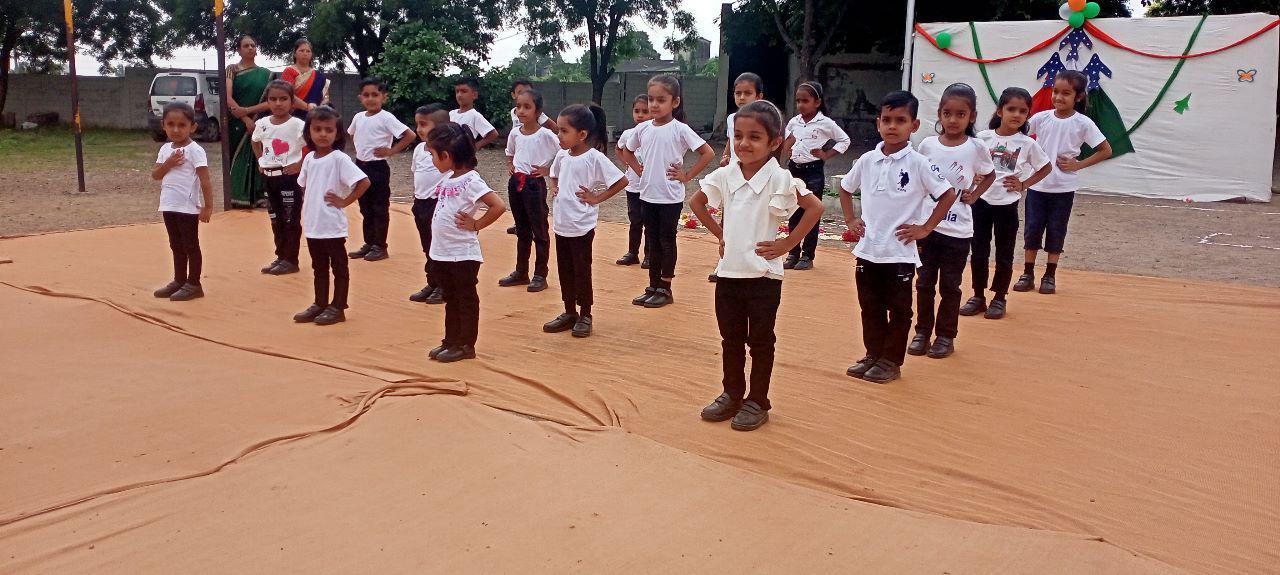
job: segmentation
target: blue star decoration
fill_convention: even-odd
[[[1174,111],[1179,114],[1183,114],[1185,110],[1189,109],[1189,102],[1191,98],[1191,94],[1187,94],[1183,99],[1176,101],[1174,107]]]
[[[1110,68],[1105,65],[1095,52],[1086,66],[1082,71],[1089,79],[1087,91],[1091,91],[1100,88],[1099,78],[1102,74],[1111,79],[1112,73]]]
[[[1067,34],[1060,43],[1058,49],[1060,50],[1070,44],[1072,52],[1078,52],[1079,45],[1083,44],[1091,50],[1093,49],[1093,43],[1083,29],[1077,28]]]
[[[1057,73],[1066,69],[1057,52],[1054,52],[1049,59],[1037,72],[1037,78],[1045,77],[1042,87],[1052,87]]]

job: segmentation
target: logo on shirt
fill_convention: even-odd
[[[1003,173],[1010,173],[1015,172],[1020,154],[1021,148],[1010,151],[1006,144],[1002,143],[991,149],[991,157],[997,171]]]
[[[908,172],[904,170],[900,170],[899,179],[898,185],[899,191],[905,191],[907,185],[909,184],[910,180]],[[938,170],[936,166],[934,166],[934,170]]]
[[[273,138],[271,142],[271,149],[276,156],[285,156],[290,150],[290,146],[288,142],[278,139]]]

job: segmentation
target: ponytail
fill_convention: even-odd
[[[580,104],[574,104],[567,107],[559,114],[573,129],[587,132],[586,144],[602,152],[607,152],[608,137],[605,113],[601,107],[595,104],[586,105]]]

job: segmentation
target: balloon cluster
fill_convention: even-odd
[[[1059,7],[1059,15],[1062,19],[1067,21],[1072,28],[1080,28],[1085,24],[1086,20],[1095,18],[1100,12],[1100,5],[1096,2],[1081,0],[1068,0]]]

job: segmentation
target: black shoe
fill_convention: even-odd
[[[862,379],[872,382],[883,384],[900,378],[901,374],[900,367],[887,359],[881,359],[864,374]]]
[[[473,346],[455,346],[438,353],[435,359],[439,362],[446,363],[454,362],[466,359],[473,359],[477,356]]]
[[[511,226],[506,229],[506,233],[510,235],[516,235],[517,233],[517,227],[513,225],[514,226]]]
[[[642,306],[651,298],[655,295],[656,289],[652,287],[648,287],[642,295],[633,299],[632,302],[633,305]]]
[[[444,296],[444,291],[440,288],[436,288],[431,293],[423,302],[430,305],[437,305],[445,303]]]
[[[329,306],[313,320],[315,324],[324,326],[344,322],[346,318],[343,310],[333,306]]]
[[[659,308],[673,303],[674,301],[671,291],[667,288],[657,288],[652,296],[643,303],[643,306],[647,308]]]
[[[725,421],[733,418],[742,407],[742,399],[732,399],[727,393],[723,393],[710,404],[702,409],[701,416],[703,420],[716,422]]]
[[[154,297],[159,298],[168,298],[178,291],[184,286],[184,282],[179,282],[173,281],[158,289],[153,292]]]
[[[768,419],[768,411],[764,409],[753,400],[745,400],[741,408],[733,418],[731,424],[732,429],[740,431],[751,431],[756,429],[763,425]]]
[[[442,344],[430,350],[428,354],[429,359],[435,360],[438,356],[450,347]]]
[[[282,261],[277,264],[270,270],[267,273],[271,275],[285,275],[299,272],[299,268],[297,265],[287,261]]]
[[[801,257],[798,262],[795,263],[792,269],[799,271],[809,270],[813,268],[812,260],[808,257]]]
[[[270,274],[272,269],[279,265],[283,260],[278,258],[272,262],[259,270],[264,274]]]
[[[869,355],[861,359],[856,363],[848,368],[846,374],[851,377],[862,379],[864,375],[877,361],[877,359]]]
[[[1040,294],[1054,294],[1056,291],[1056,281],[1055,276],[1044,276],[1041,280],[1039,291]]]
[[[409,301],[420,303],[426,302],[429,297],[434,293],[435,289],[430,286],[427,286],[412,294],[408,297]]]
[[[323,306],[313,304],[305,310],[294,315],[292,320],[297,323],[309,323],[314,321],[325,309]]]
[[[544,277],[534,275],[527,288],[527,292],[534,293],[544,291],[548,286]]]
[[[994,299],[983,316],[987,319],[1002,319],[1006,313],[1006,301],[1002,299]]]
[[[794,269],[799,261],[798,256],[788,255],[783,264],[784,269]]]
[[[920,333],[917,333],[911,341],[907,349],[907,353],[914,356],[921,356],[925,355],[930,345],[930,341],[928,336]]]
[[[967,300],[965,304],[959,309],[959,314],[963,316],[974,316],[987,310],[987,306],[985,297],[979,296],[973,296]]]
[[[708,276],[708,281],[712,283],[717,283],[719,278],[716,274],[713,273]]]
[[[1022,274],[1013,287],[1013,290],[1019,292],[1030,292],[1034,287],[1034,283],[1035,279],[1033,274]]]
[[[650,258],[647,256],[642,260],[641,264],[641,268],[644,269],[649,269],[651,266]]]
[[[582,316],[573,327],[572,336],[578,338],[590,337],[592,330],[592,316]]]
[[[187,301],[204,297],[204,293],[201,286],[196,284],[186,283],[168,298],[172,301]]]
[[[349,259],[362,259],[372,250],[372,246],[368,244],[364,244],[357,250],[348,253]]]
[[[547,333],[559,333],[573,329],[579,319],[576,314],[571,314],[566,312],[561,314],[551,321],[544,324],[543,331]]]
[[[387,259],[389,256],[387,249],[385,247],[377,246],[373,246],[363,258],[366,261],[377,261]]]
[[[636,254],[628,252],[624,256],[615,261],[616,265],[627,266],[634,265],[640,263],[640,261]]]
[[[527,275],[520,274],[516,272],[512,272],[511,274],[502,278],[498,281],[498,285],[502,287],[510,287],[530,284],[530,281]]]
[[[938,336],[928,350],[927,357],[935,359],[940,359],[948,357],[954,353],[954,342],[953,338]]]

